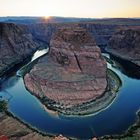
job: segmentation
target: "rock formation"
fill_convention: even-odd
[[[107,46],[108,42],[111,37],[115,32],[117,29],[121,27],[122,26],[117,25],[107,24],[108,25],[102,24],[97,24],[90,22],[92,23],[80,23],[79,26],[84,28],[88,30],[95,39],[95,40],[97,44],[102,50],[103,47],[103,49]]]
[[[27,33],[20,27],[14,24],[0,23],[0,76],[9,69],[13,67],[14,65],[19,63],[23,61],[26,58],[32,54],[39,46],[38,44],[33,41],[32,36],[32,35]]]
[[[58,22],[49,23],[31,24],[27,25],[27,27],[30,33],[38,40],[44,42],[48,44],[50,43],[51,36],[52,36],[54,32],[58,30],[58,28],[65,26],[77,25],[88,30],[95,39],[97,45],[102,48],[104,49],[107,45],[109,40],[116,31],[118,29],[128,27],[136,27],[136,26],[140,27],[140,20],[138,19],[121,19],[114,18],[116,19],[97,19],[92,21],[82,22],[64,23],[65,22],[56,23]]]
[[[112,38],[111,38],[109,42],[109,46],[107,50],[113,54],[130,61],[140,66],[140,28],[129,28],[125,29],[122,29],[114,34]]]
[[[65,27],[58,30],[53,36],[50,43],[51,48],[50,49],[49,56],[46,56],[40,59],[39,61],[28,74],[25,75],[24,79],[27,89],[37,96],[43,99],[48,99],[47,106],[50,101],[50,107],[52,107],[51,102],[57,111],[57,108],[70,108],[74,106],[89,102],[101,96],[105,91],[107,85],[106,76],[106,61],[102,58],[100,50],[97,46],[94,40],[91,36],[85,29],[78,27],[74,27],[65,28]]]
[[[89,22],[84,22],[86,23],[74,23],[66,24],[58,23],[60,24],[54,23],[49,23],[35,24],[27,25],[28,30],[36,39],[36,40],[44,42],[48,44],[49,44],[52,36],[58,29],[64,26],[69,26],[76,25],[81,27],[84,28],[90,32],[93,37],[94,38],[95,38],[96,43],[99,47],[103,47],[107,46],[108,41],[113,34],[114,34],[117,29],[121,27],[120,25],[115,25],[107,24],[109,25],[100,24],[96,24],[93,22],[87,23]]]

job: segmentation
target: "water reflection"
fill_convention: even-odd
[[[102,52],[103,57],[104,55],[107,61],[108,61],[109,65],[112,65],[110,66],[120,71],[124,74],[131,78],[136,79],[140,79],[140,66],[137,65],[129,61],[125,60],[122,59],[111,54],[103,53]]]
[[[140,67],[135,64],[131,62],[126,60],[122,60],[122,59],[112,55],[110,55],[110,59],[114,61],[115,61],[115,65],[112,65],[112,67],[116,67],[115,68],[120,70],[120,71],[126,75],[131,78],[138,79],[140,79]]]
[[[1,83],[1,90],[6,90],[14,86],[16,86],[14,85],[18,82],[19,78],[20,77],[12,76],[10,77],[6,80]]]
[[[18,72],[17,70],[23,66],[23,64],[25,65],[24,63],[22,64],[18,64],[17,66],[10,71],[4,76],[0,78],[0,100],[4,100],[3,99],[7,101],[8,103],[13,97],[13,95],[8,90],[15,86],[19,83],[18,81],[20,80],[20,76],[19,78],[17,74]],[[45,54],[49,51],[48,47],[47,49],[39,50],[35,52],[31,60],[29,58],[30,62],[33,61],[41,56]],[[27,63],[26,61],[25,63]]]

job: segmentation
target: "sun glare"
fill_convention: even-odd
[[[50,17],[51,16],[44,16],[44,17],[47,21]]]

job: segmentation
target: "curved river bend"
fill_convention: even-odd
[[[41,131],[45,133],[58,134],[62,134],[66,136],[69,136],[84,139],[92,138],[94,136],[101,136],[109,134],[120,134],[124,132],[131,125],[135,122],[137,118],[136,113],[140,107],[140,81],[135,75],[134,78],[132,72],[132,77],[127,75],[126,69],[122,65],[111,58],[108,54],[104,54],[111,60],[115,63],[112,65],[108,63],[108,67],[112,70],[117,73],[117,75],[121,78],[122,82],[122,86],[119,91],[117,96],[111,105],[110,105],[105,109],[96,114],[92,114],[88,116],[80,117],[76,117],[59,115],[52,114],[45,111],[43,106],[39,100],[28,92],[25,87],[22,77],[16,76],[16,72],[12,72],[1,84],[0,92],[0,96],[8,102],[8,110],[17,117],[21,120]],[[41,55],[46,51],[39,51],[33,56],[32,60],[36,58],[37,55]],[[128,67],[127,69],[133,69]]]

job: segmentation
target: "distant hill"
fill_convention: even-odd
[[[21,24],[29,24],[46,23],[70,23],[85,22],[98,24],[115,25],[140,25],[140,18],[104,18],[100,19],[90,18],[80,18],[64,17],[49,17],[48,19],[43,17],[0,17],[0,22],[12,23]]]
[[[0,22],[12,23],[23,24],[29,24],[44,23],[65,23],[78,22],[82,22],[91,21],[95,19],[85,18],[77,18],[61,17],[49,17],[48,19],[44,17],[0,17]]]
[[[42,23],[44,19],[43,17],[0,17],[0,22],[10,23],[23,24],[29,24]]]

